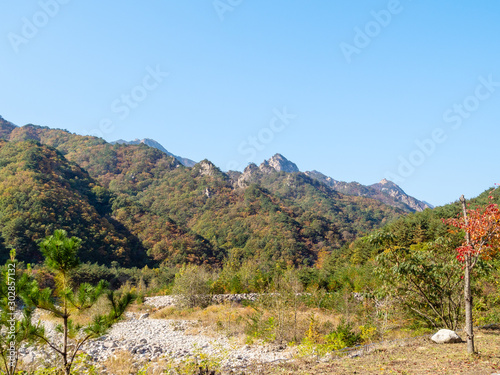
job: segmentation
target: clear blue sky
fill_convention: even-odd
[[[100,133],[107,141],[151,137],[165,146],[169,151],[198,161],[207,158],[223,169],[236,166],[241,170],[249,161],[258,163],[279,152],[305,170],[315,169],[336,179],[370,184],[391,176],[409,194],[437,205],[448,203],[463,194],[471,198],[500,180],[496,151],[500,129],[500,11],[500,2],[403,0],[379,1],[232,0],[136,1],[0,0],[0,115],[18,125],[31,123],[67,129],[78,134]],[[275,112],[285,112],[284,122]]]

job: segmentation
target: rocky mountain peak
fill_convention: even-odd
[[[395,183],[384,178],[378,183],[370,185],[370,186],[379,191],[383,191],[390,192],[392,191],[392,196],[396,195],[397,194],[406,195],[406,193],[397,185]]]
[[[161,144],[154,140],[149,138],[145,138],[141,140],[137,139],[133,140],[135,141],[139,141],[139,142],[158,149],[166,153],[169,153]]]
[[[278,172],[286,172],[290,173],[299,172],[299,170],[296,164],[292,162],[287,159],[281,154],[277,153],[268,160],[263,162],[259,167],[263,172],[269,170],[269,166]]]
[[[394,188],[402,191],[402,190],[398,185],[391,181],[384,178],[378,183],[371,186],[376,186],[391,189],[389,188]]]
[[[199,167],[199,171],[200,175],[205,176],[214,176],[218,169],[217,168],[213,163],[205,159],[197,164],[196,163],[196,167]]]
[[[405,204],[411,209],[415,211],[422,211],[427,208],[433,207],[408,195],[395,183],[384,178],[378,183],[368,186],[374,189],[389,196],[394,199]]]

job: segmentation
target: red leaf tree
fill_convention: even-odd
[[[481,207],[474,209],[468,209],[463,194],[460,199],[462,206],[463,212],[458,218],[445,220],[443,222],[465,231],[465,239],[461,246],[457,248],[457,259],[464,264],[464,284],[465,312],[466,318],[465,327],[467,343],[467,350],[469,354],[474,353],[474,345],[471,285],[470,281],[471,271],[479,259],[489,260],[500,248],[500,211],[497,204],[490,204],[485,207]]]

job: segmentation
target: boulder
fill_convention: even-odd
[[[454,343],[458,343],[462,342],[462,340],[459,335],[455,332],[451,330],[445,329],[441,329],[431,337],[431,340],[439,344]]]

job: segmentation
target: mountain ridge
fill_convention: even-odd
[[[197,162],[187,158],[175,155],[170,152],[162,145],[158,142],[153,139],[148,138],[140,139],[137,138],[131,141],[126,141],[122,139],[117,140],[109,143],[114,144],[123,144],[136,145],[141,143],[146,145],[157,149],[177,159],[182,164],[187,167],[193,167]]]
[[[433,206],[408,195],[396,184],[391,181],[384,179],[377,183],[370,185],[363,185],[357,182],[350,182],[338,181],[317,171],[306,171],[304,173],[321,181],[336,190],[344,194],[369,197],[376,199],[386,204],[403,209],[408,212],[420,212],[428,208],[434,208]]]
[[[0,139],[6,139],[7,135],[8,137],[12,131],[16,128],[17,128],[17,125],[13,124],[13,123],[6,120],[0,115]]]
[[[347,195],[362,196],[373,198],[391,206],[399,208],[409,212],[418,212],[434,207],[427,203],[419,200],[406,194],[400,186],[384,178],[380,182],[366,186],[356,182],[345,182],[336,180],[317,171],[304,171],[304,174],[321,182],[337,191]],[[300,171],[296,164],[290,161],[281,154],[277,153],[267,160],[265,160],[258,166],[253,163],[249,164],[238,178],[236,183],[239,187],[244,186],[254,172],[258,170],[263,173],[279,172],[294,173],[299,173]]]
[[[346,182],[336,180],[318,171],[314,170],[302,172],[309,176],[344,194],[355,196],[362,196],[372,198],[389,205],[410,212],[421,211],[434,206],[406,194],[399,186],[392,182],[384,179],[377,183],[370,185],[363,185],[356,182]],[[43,143],[47,143],[42,134],[45,129],[54,130],[61,130],[30,124],[19,127],[0,116],[0,139],[14,140],[29,139],[34,139]],[[289,160],[280,153],[277,153],[270,158],[262,162],[258,167],[254,163],[250,163],[264,173],[282,172],[289,173],[299,173],[300,171],[296,164]],[[197,163],[190,159],[173,154],[157,141],[149,138],[139,139],[137,138],[131,141],[126,141],[122,139],[108,143],[112,144],[136,145],[143,144],[156,149],[176,159],[185,167],[194,167]],[[242,172],[243,177],[235,184],[241,187],[245,185],[245,181],[249,176],[250,169]],[[58,147],[59,143],[64,143],[65,134],[59,134],[59,140],[48,142],[51,146]],[[99,138],[89,137],[88,143],[98,142]],[[241,172],[228,170],[227,174],[234,176]],[[101,139],[101,143],[107,142]]]

